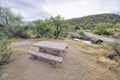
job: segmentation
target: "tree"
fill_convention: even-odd
[[[23,24],[21,15],[14,14],[9,8],[2,7],[0,6],[0,38],[3,38],[1,36],[5,36],[9,38],[16,37],[22,37],[22,38],[26,37],[26,36],[24,32],[25,30]]]
[[[14,14],[9,8],[1,7],[0,5],[0,23],[4,26],[8,26],[12,24],[17,25],[21,24],[22,22],[22,17],[19,15]]]
[[[62,17],[58,15],[59,16],[53,17],[52,17],[49,19],[50,25],[51,26],[54,28],[54,38],[57,39],[60,35],[61,34],[63,33],[64,35],[63,31],[64,32],[67,30],[68,26],[63,17]]]
[[[80,30],[80,28],[77,24],[75,27],[75,32],[78,30]]]
[[[40,20],[36,21],[34,23],[34,33],[35,33],[37,37],[41,38],[42,37],[50,37],[52,32],[52,31],[48,25],[49,24],[45,21]]]

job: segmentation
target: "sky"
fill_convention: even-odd
[[[26,21],[31,21],[39,19],[46,19],[52,16],[60,15],[66,19],[72,18],[81,17],[89,15],[99,14],[104,13],[120,13],[120,0],[0,0],[0,5],[7,7],[9,7],[14,13],[22,15],[23,19]]]

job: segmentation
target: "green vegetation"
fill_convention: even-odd
[[[120,16],[115,14],[106,14],[94,15],[78,18],[66,20],[62,17],[58,15],[59,16],[53,17],[48,18],[50,19],[42,20],[37,20],[32,22],[28,24],[24,24],[23,20],[22,22],[22,17],[19,15],[14,14],[9,8],[1,7],[0,8],[0,39],[7,38],[27,38],[35,36],[38,38],[43,38],[41,37],[58,39],[62,38],[67,37],[68,33],[71,32],[75,31],[80,30],[80,35],[81,33],[82,35],[83,31],[79,29],[91,29],[93,33],[97,34],[101,34],[114,35],[114,28],[112,27],[116,25],[116,28],[119,28]]]
[[[92,32],[95,34],[100,34],[98,35],[105,34],[110,35],[114,35],[114,28],[110,28],[108,24],[106,23],[98,23],[94,28]]]
[[[32,22],[34,23],[34,31],[35,35],[39,38],[44,37],[46,37],[51,38],[49,37],[57,39],[58,38],[63,37],[67,35],[68,27],[68,25],[65,21],[63,17],[62,19],[62,17],[58,15],[59,16],[53,17],[52,17],[49,19],[44,21],[40,20]]]
[[[97,15],[92,15],[78,18],[68,19],[67,22],[71,25],[72,25],[76,26],[76,24],[78,28],[79,26],[78,30],[79,29],[82,27],[84,29],[92,29],[96,26],[95,25],[101,22],[109,23],[111,26],[114,26],[115,24],[120,22],[120,15],[114,14],[95,14]],[[109,27],[110,27],[110,26],[109,25]]]
[[[46,37],[50,37],[52,32],[50,28],[46,22],[41,20],[37,20],[39,21],[35,21],[34,24],[34,32],[37,38]]]
[[[68,30],[68,25],[65,21],[63,17],[59,16],[59,15],[55,17],[52,17],[46,20],[39,20],[31,22],[31,24],[27,24],[25,25],[22,20],[22,17],[19,15],[14,14],[9,8],[1,7],[0,8],[0,39],[2,39],[6,37],[7,38],[26,38],[30,37],[34,35],[38,38],[45,37],[49,38],[53,38],[58,39],[56,38],[66,37]]]
[[[106,30],[106,34],[110,35],[114,35],[114,33],[115,33],[113,28],[107,28]]]
[[[83,36],[84,36],[84,32],[82,28],[80,30],[80,35]]]
[[[2,39],[0,42],[0,65],[5,63],[8,62],[9,59],[11,55],[12,51],[10,47],[9,46],[10,42],[6,39]]]
[[[22,17],[19,15],[17,15],[13,13],[12,12],[9,8],[0,7],[0,39],[5,38],[3,37],[12,38],[18,38],[18,37],[22,38],[26,38],[27,36],[25,33],[25,28],[22,21]]]
[[[120,29],[120,23],[118,23],[117,22],[116,27]]]
[[[106,23],[99,23],[94,27],[94,31],[92,31],[96,34],[105,34],[107,28],[109,28],[109,25]],[[98,33],[95,33],[96,32]]]
[[[53,17],[52,17],[49,19],[51,27],[52,25],[53,27],[54,32],[53,30],[54,33],[54,37],[56,40],[59,36],[63,36],[63,37],[67,35],[68,28],[68,24],[65,22],[64,18],[58,15],[59,16]]]

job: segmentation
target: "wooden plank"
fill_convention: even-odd
[[[29,50],[28,53],[32,55],[44,58],[52,61],[61,62],[63,61],[63,58],[61,57],[56,56],[44,53],[35,51]]]
[[[66,49],[67,45],[63,43],[53,42],[45,41],[41,41],[32,45],[34,46],[42,48],[45,48],[54,50],[63,51]]]

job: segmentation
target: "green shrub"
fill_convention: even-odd
[[[81,36],[84,36],[84,32],[82,28],[81,30],[80,28],[79,33]]]
[[[117,23],[116,26],[119,30],[120,28],[120,23]]]
[[[26,28],[23,26],[8,26],[3,28],[3,33],[9,38],[27,38],[28,36],[26,33]]]
[[[96,32],[94,33],[98,34],[96,33],[100,34],[104,34],[107,28],[109,28],[109,25],[106,23],[99,23],[95,26],[94,30],[96,30],[92,32]]]
[[[52,28],[48,26],[48,24],[46,22],[42,21],[38,21],[34,22],[34,32],[37,38],[47,37],[51,37],[51,35],[53,32],[52,33]]]
[[[106,30],[106,34],[110,35],[114,35],[114,29],[110,28],[109,28],[107,29]]]
[[[28,37],[32,37],[33,35],[33,31],[32,30],[29,30],[25,31],[25,33]]]
[[[4,38],[8,38],[7,37],[2,30],[1,32],[0,30],[0,40]]]
[[[95,29],[96,30],[91,31],[95,34],[100,34],[100,31]]]
[[[6,39],[2,39],[0,42],[0,65],[4,63],[8,62],[9,59],[11,55],[12,51],[12,50],[9,46],[10,42]]]

